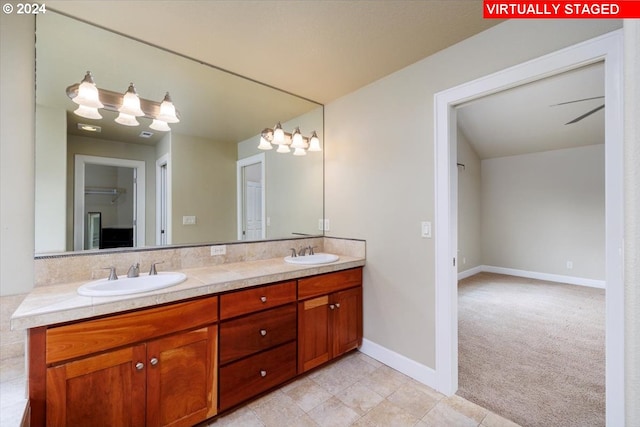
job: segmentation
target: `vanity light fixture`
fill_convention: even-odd
[[[315,152],[322,151],[316,131],[313,131],[311,137],[304,137],[297,126],[292,133],[288,133],[283,130],[279,121],[274,128],[265,128],[260,135],[260,141],[258,148],[262,150],[269,150],[273,148],[273,144],[278,146],[276,152],[281,153],[290,153],[293,147],[293,155],[298,156],[304,156],[309,151]]]
[[[140,117],[145,115],[140,106],[140,99],[136,91],[133,83],[131,83],[123,96],[122,105],[118,108],[119,114],[115,121],[120,124],[127,126],[138,126],[139,123],[135,117]]]
[[[138,117],[144,117],[152,120],[150,128],[159,131],[170,131],[169,123],[177,123],[181,120],[167,91],[162,102],[151,101],[138,96],[134,84],[130,84],[127,91],[123,94],[96,87],[91,71],[87,72],[81,83],[69,86],[66,90],[67,95],[79,106],[73,113],[82,117],[93,119],[102,119],[98,109],[103,108],[107,110],[120,113],[115,121],[120,124],[127,126],[139,126]]]

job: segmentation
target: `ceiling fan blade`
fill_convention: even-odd
[[[556,104],[550,105],[550,107],[559,106],[574,103],[581,102],[589,100],[600,99],[605,97],[603,96],[595,96],[597,97],[592,97],[576,100],[564,102]]]
[[[572,124],[582,120],[583,119],[596,112],[604,108],[606,106],[603,104],[599,106],[576,118],[569,122],[564,124],[567,125]]]

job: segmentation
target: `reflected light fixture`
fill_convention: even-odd
[[[102,117],[98,111],[99,108],[104,108],[104,107],[99,98],[99,93],[90,71],[88,71],[79,86],[76,94],[72,99],[72,101],[80,106],[74,112],[75,114],[82,117],[94,119],[101,119]]]
[[[319,138],[314,130],[310,137],[303,136],[298,126],[292,133],[288,133],[283,130],[279,121],[274,128],[265,128],[261,133],[258,149],[265,150],[271,150],[274,144],[278,146],[276,152],[281,153],[290,153],[293,147],[293,155],[298,156],[304,156],[309,151],[315,152],[322,151]]]
[[[120,113],[115,121],[120,124],[127,126],[139,126],[138,117],[142,117],[153,120],[149,128],[159,131],[170,131],[169,123],[176,123],[180,121],[178,113],[167,91],[162,102],[158,102],[140,98],[136,91],[135,86],[132,82],[124,94],[98,88],[95,83],[91,71],[87,72],[81,83],[69,86],[66,90],[67,95],[79,106],[73,113],[82,117],[93,119],[102,119],[98,109],[103,108],[107,110]]]

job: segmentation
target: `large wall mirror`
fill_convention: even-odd
[[[36,18],[36,162],[35,241],[36,255],[93,249],[201,244],[320,235],[319,221],[323,216],[323,152],[309,152],[304,156],[257,150],[261,131],[280,122],[286,131],[292,132],[297,126],[305,137],[316,131],[323,146],[323,105],[316,103],[142,42],[49,10]],[[151,119],[139,118],[140,126],[130,127],[115,123],[116,112],[100,110],[103,119],[86,119],[73,113],[77,106],[66,94],[66,88],[81,81],[87,71],[91,71],[98,88],[123,94],[133,81],[140,98],[161,102],[167,90],[180,114],[180,122],[172,124],[168,132],[150,130]]]

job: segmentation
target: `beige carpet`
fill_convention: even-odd
[[[523,426],[605,426],[605,290],[487,273],[481,273],[459,282],[459,389],[457,394]]]

